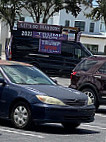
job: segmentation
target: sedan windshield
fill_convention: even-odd
[[[13,65],[9,66],[11,65],[7,66],[9,65],[5,66],[2,67],[7,76],[10,80],[12,82],[18,84],[24,84],[28,85],[27,84],[33,85],[37,84],[35,85],[39,84],[54,85],[56,84],[48,77],[38,69],[32,66],[27,66],[17,65]]]

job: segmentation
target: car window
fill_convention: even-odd
[[[36,68],[32,66],[26,66],[16,65],[13,65],[9,66],[4,66],[2,67],[8,77],[11,81],[12,82],[18,84],[24,84],[28,85],[26,84],[33,85],[39,84],[52,85],[56,85],[53,81],[42,72]]]
[[[76,70],[79,71],[77,70],[87,71],[94,65],[98,62],[97,61],[91,60],[83,60],[81,63],[76,66],[75,70]]]
[[[86,47],[81,46],[81,44],[79,45],[75,45],[75,57],[79,59],[86,57],[88,57],[89,56],[88,51],[84,48]]]
[[[101,73],[106,74],[106,61],[99,69],[98,71]]]
[[[3,76],[1,72],[0,73],[0,78],[3,78]]]
[[[75,57],[79,59],[80,59],[82,55],[81,54],[81,49],[77,48],[75,48]]]
[[[61,50],[61,54],[64,56],[68,56],[73,57],[74,55],[74,50],[75,48],[73,44],[62,42]]]

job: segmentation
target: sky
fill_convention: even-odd
[[[97,5],[96,0],[94,0],[93,3],[93,5]]]

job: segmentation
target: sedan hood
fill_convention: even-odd
[[[87,98],[87,96],[81,92],[78,91],[70,88],[62,87],[64,86],[54,85],[31,85],[29,86],[24,86],[25,88],[36,93],[37,95],[42,94],[57,98],[62,100],[63,99],[75,99],[86,100]]]

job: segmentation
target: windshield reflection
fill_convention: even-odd
[[[42,72],[38,69],[32,66],[28,66],[16,65],[10,65],[12,66],[8,65],[10,66],[4,66],[2,67],[7,76],[10,80],[12,82],[18,84],[24,84],[28,85],[26,84],[35,85],[39,84],[52,85],[56,85],[53,81]]]

